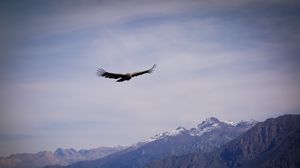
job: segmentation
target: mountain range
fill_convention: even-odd
[[[58,149],[54,152],[41,152],[34,154],[18,154],[12,155],[6,158],[0,158],[0,168],[25,168],[29,167],[38,168],[45,166],[45,168],[140,168],[144,167],[149,168],[184,168],[189,167],[226,168],[270,167],[275,168],[286,167],[295,168],[300,167],[300,144],[300,115],[285,115],[275,118],[270,118],[263,122],[258,122],[253,120],[236,123],[218,120],[217,118],[211,117],[198,124],[195,128],[187,129],[183,127],[179,127],[173,130],[160,133],[150,138],[137,143],[128,147],[121,147],[109,148],[103,147],[90,150]]]
[[[202,152],[204,153],[214,151],[230,141],[236,138],[257,123],[256,121],[246,122],[244,121],[236,124],[231,122],[227,122],[219,121],[217,118],[211,117],[197,125],[197,127],[191,129],[187,129],[183,127],[179,127],[174,130],[161,133],[121,151],[115,153],[103,158],[91,161],[84,161],[69,165],[70,166],[48,166],[54,168],[59,168],[63,167],[70,168],[94,168],[98,167],[113,168],[138,168],[143,167],[155,160],[159,160],[171,155],[177,155],[177,156],[195,152]]]
[[[300,167],[300,115],[285,115],[274,119],[272,118],[257,124],[251,129],[245,133],[216,150],[212,152],[206,153],[197,152],[179,156],[171,156],[159,161],[154,161],[149,165],[145,167],[149,168],[179,168],[194,167],[217,168],[247,168],[254,167],[263,168],[267,167],[278,168],[296,168]]]
[[[77,151],[74,149],[66,149],[58,148],[55,152],[45,151],[40,152],[36,153],[31,153],[13,154],[5,158],[0,158],[0,168],[39,168],[43,167],[47,165],[68,165],[79,161],[86,160],[91,160],[98,159],[119,151],[125,148],[126,147],[118,146],[116,147],[101,147],[93,149],[88,150],[84,149]]]

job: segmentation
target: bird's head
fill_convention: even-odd
[[[132,74],[130,73],[126,73],[127,76],[131,78],[132,76]]]

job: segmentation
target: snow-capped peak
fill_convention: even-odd
[[[196,128],[192,128],[189,133],[192,136],[201,136],[205,133],[209,132],[217,128],[221,127],[221,123],[222,124],[217,118],[211,117],[209,118],[208,118],[204,121],[202,123],[198,124]]]
[[[187,131],[189,131],[185,128],[180,126],[181,127],[179,127],[174,130],[168,131],[161,133],[157,134],[154,136],[148,139],[141,142],[142,143],[146,143],[161,139],[167,137],[176,136],[181,134]]]
[[[205,127],[211,126],[216,127],[220,124],[220,122],[217,118],[211,117],[206,119],[203,121],[203,122],[197,125],[197,128],[201,129]]]
[[[229,120],[221,121],[214,117],[211,117],[204,120],[204,121],[197,125],[197,127],[192,129],[188,130],[185,128],[180,126],[174,130],[168,131],[161,133],[157,134],[154,136],[150,138],[140,142],[137,144],[145,144],[154,141],[162,139],[166,137],[172,137],[180,135],[184,135],[197,136],[201,136],[206,133],[210,132],[216,129],[220,129],[225,127],[233,127],[245,129],[248,129],[255,125],[258,122],[254,120],[247,121],[249,122],[243,121],[236,123],[234,122]]]
[[[236,122],[229,120],[223,120],[225,121],[221,121],[232,126],[236,126],[238,124]]]
[[[175,136],[180,134],[188,130],[184,129],[186,128],[180,126],[179,128],[178,126],[178,128],[174,130],[168,131],[164,134],[167,136]]]
[[[211,117],[206,119],[205,119],[204,123],[211,124],[220,122],[217,118],[213,117]]]
[[[250,128],[257,124],[259,122],[257,121],[252,119],[248,121],[245,121],[243,120],[236,124],[236,127],[241,128]]]

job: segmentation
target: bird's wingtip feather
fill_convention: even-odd
[[[103,75],[106,71],[104,69],[100,68],[98,68],[97,73],[99,76],[103,76]]]

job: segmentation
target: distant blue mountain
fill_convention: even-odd
[[[65,167],[68,168],[97,168],[101,167],[106,168],[141,168],[155,160],[159,160],[171,155],[182,155],[195,152],[210,152],[215,150],[237,137],[249,129],[258,122],[255,121],[238,123],[226,122],[218,120],[217,118],[211,117],[202,122],[195,127],[189,130],[183,127],[178,127],[177,129],[161,133],[138,143],[126,149],[103,158],[91,161],[83,161]],[[63,167],[61,166],[48,166],[54,168]]]
[[[125,148],[126,147],[117,146],[119,147],[101,147],[93,149],[76,151],[75,149],[65,149],[59,148],[53,153],[48,151],[44,151],[36,153],[31,154],[31,153],[16,154],[10,155],[9,157],[3,158],[5,157],[0,158],[0,168],[39,168],[43,167],[47,165],[67,165],[80,161],[87,160],[91,160],[98,159],[119,151]]]

